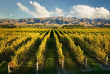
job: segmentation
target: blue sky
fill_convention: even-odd
[[[4,0],[0,0],[0,17],[1,19],[6,18],[18,19],[21,18],[34,18],[32,17],[36,18],[45,17],[60,16],[71,17],[86,18],[90,18],[93,19],[94,17],[97,18],[104,18],[109,19],[110,17],[110,0]],[[30,11],[25,10],[26,8]],[[37,3],[38,5],[38,6],[36,5]],[[93,13],[96,12],[98,13]],[[99,16],[94,16],[97,15]],[[29,2],[31,1],[31,3]],[[81,11],[82,9],[82,13]],[[102,7],[104,8],[101,8]],[[100,13],[101,12],[103,13]]]

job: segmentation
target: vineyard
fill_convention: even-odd
[[[99,74],[110,74],[110,29],[46,29],[26,28],[12,28],[14,29],[8,28],[0,28],[0,74],[24,74],[22,73],[31,74]]]

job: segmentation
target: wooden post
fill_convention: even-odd
[[[36,74],[38,74],[38,60],[36,63]]]
[[[63,59],[61,63],[62,65],[62,69],[64,69],[64,61]]]
[[[105,63],[107,67],[108,61],[108,56],[105,57]]]
[[[8,74],[10,74],[11,70],[10,69],[10,65],[8,63]]]
[[[87,57],[85,57],[85,65],[87,68]]]

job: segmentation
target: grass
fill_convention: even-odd
[[[101,69],[97,63],[91,58],[88,56],[87,55],[88,66],[92,69]]]
[[[64,67],[67,72],[69,73],[73,72],[77,72],[78,70],[78,63],[74,60],[76,60],[74,56],[73,58],[73,56],[68,45],[67,45],[65,41],[60,38],[57,32],[56,32],[59,38],[60,43],[62,43],[62,50],[65,57],[64,63]]]
[[[78,70],[78,66],[75,61],[75,59],[71,54],[69,51],[70,49],[67,48],[66,45],[63,45],[62,50],[63,48],[63,53],[65,57],[64,63],[65,62],[64,64],[65,68],[68,72],[76,72]]]
[[[57,74],[56,63],[56,58],[55,54],[56,56],[55,49],[56,51],[55,40],[53,35],[53,31],[51,31],[50,37],[47,43],[47,45],[45,53],[45,61],[44,65],[45,63],[43,70],[40,70],[39,73],[42,74]]]

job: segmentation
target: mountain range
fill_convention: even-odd
[[[56,26],[54,25],[58,26],[61,25],[59,26],[66,25],[77,25],[92,26],[101,26],[110,25],[110,20],[102,19],[96,18],[98,19],[92,19],[84,18],[80,19],[73,17],[46,17],[44,18],[30,18],[16,19],[7,19],[9,18],[5,19],[0,19],[0,25],[5,25],[9,24],[14,25],[34,25],[32,26],[37,25],[45,25],[49,26],[53,25]]]

